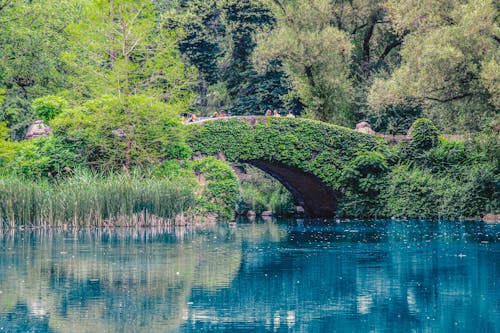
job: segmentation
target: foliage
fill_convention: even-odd
[[[64,141],[53,136],[34,139],[18,144],[14,155],[11,160],[5,163],[4,170],[11,174],[21,176],[33,180],[49,177],[55,177],[61,174],[68,174],[73,171],[70,171],[80,165],[81,161],[77,154],[66,146]]]
[[[5,3],[0,12],[0,73],[0,88],[6,89],[3,94],[4,103],[0,103],[0,121],[6,121],[15,138],[24,138],[24,131],[34,119],[34,115],[30,107],[32,101],[37,98],[49,94],[54,94],[67,88],[70,69],[62,59],[61,55],[69,46],[69,41],[64,29],[80,15],[81,7],[87,2],[78,0],[43,0],[27,1],[13,0]]]
[[[259,0],[230,1],[200,0],[195,0],[182,4],[170,5],[170,9],[163,15],[166,26],[176,29],[181,28],[184,32],[180,45],[180,50],[187,62],[195,66],[199,72],[198,85],[197,89],[198,97],[194,105],[196,112],[206,115],[210,115],[215,111],[231,111],[234,115],[249,114],[264,114],[267,108],[281,110],[285,108],[284,99],[291,89],[288,79],[277,63],[262,74],[257,72],[251,60],[251,56],[256,45],[254,35],[260,29],[271,26],[275,21],[269,9]]]
[[[346,216],[382,216],[380,197],[380,193],[384,190],[386,181],[385,176],[389,169],[388,153],[387,155],[379,151],[361,151],[355,154],[357,156],[348,163],[343,171],[344,175],[346,190],[338,214]]]
[[[36,116],[40,119],[47,123],[58,115],[63,112],[64,109],[68,108],[68,103],[64,98],[57,96],[49,95],[37,99],[32,103],[32,108]]]
[[[414,146],[418,149],[428,149],[436,146],[439,136],[439,132],[433,123],[428,119],[422,118],[418,118],[413,124],[411,128],[411,135],[413,140],[412,142]]]
[[[420,1],[417,6],[413,0],[389,0],[386,5],[393,21],[393,25],[397,31],[408,32],[401,51],[402,63],[389,77],[376,80],[371,90],[369,99],[372,106],[412,103],[418,103],[424,105],[428,115],[440,120],[442,126],[460,130],[475,131],[484,126],[488,119],[498,114],[499,106],[497,97],[498,81],[498,26],[497,17],[498,7],[494,1],[456,0],[438,1]]]
[[[399,165],[392,170],[387,179],[388,185],[382,196],[386,199],[386,215],[401,217],[427,217],[432,216],[453,218],[476,217],[488,212],[498,212],[499,207],[498,202],[498,192],[497,185],[498,179],[491,166],[487,165],[468,166],[456,171],[458,174],[434,174],[427,170],[420,168],[411,168],[407,165]]]
[[[276,60],[283,61],[289,74],[293,79],[299,95],[306,105],[308,110],[317,119],[325,121],[333,121],[343,124],[348,124],[351,84],[348,79],[348,74],[351,46],[347,34],[330,25],[330,14],[333,10],[333,4],[328,0],[309,0],[307,1],[292,1],[284,3],[275,10],[278,20],[277,28],[271,31],[264,31],[258,38],[259,45],[254,56],[255,62],[262,68],[266,68],[271,61]]]
[[[116,96],[104,96],[98,99],[88,101],[80,107],[68,110],[57,117],[51,123],[55,135],[64,139],[67,145],[75,147],[81,157],[86,160],[89,166],[103,170],[117,170],[126,165],[139,168],[151,165],[165,159],[186,157],[190,152],[183,142],[183,132],[178,115],[179,109],[174,105],[165,104],[145,95],[134,95],[129,97],[127,113],[123,102]]]
[[[15,155],[21,146],[21,144],[17,142],[14,142],[8,139],[8,134],[9,130],[7,126],[6,122],[0,122],[0,168],[2,168],[8,163],[12,161]]]
[[[240,166],[244,175],[240,180],[240,198],[238,204],[238,212],[245,213],[251,210],[259,214],[265,211],[271,211],[278,216],[288,215],[295,210],[293,199],[290,193],[281,183],[262,171],[249,165]]]
[[[171,222],[177,215],[185,212],[194,205],[192,186],[181,181],[172,182],[166,179],[155,179],[145,178],[137,174],[125,176],[117,174],[105,176],[100,174],[85,172],[79,172],[76,176],[63,179],[53,183],[42,181],[35,182],[21,178],[9,176],[0,178],[0,223],[12,226],[60,226],[64,225],[83,226],[137,226]]]
[[[408,104],[409,105],[392,105],[376,109],[368,109],[365,113],[363,119],[370,124],[375,132],[396,135],[405,135],[408,131],[415,120],[421,116],[422,112],[422,108],[413,106]]]
[[[229,164],[223,161],[220,161],[213,157],[207,157],[205,158],[196,160],[191,163],[191,167],[199,178],[200,183],[204,186],[201,194],[198,198],[198,204],[209,211],[218,214],[221,218],[233,218],[239,193],[239,182],[234,172]]]

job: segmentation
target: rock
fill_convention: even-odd
[[[270,210],[266,210],[268,211],[263,211],[261,214],[261,216],[265,217],[272,216],[274,215],[272,211]]]
[[[126,134],[124,130],[122,129],[114,129],[116,130],[112,130],[112,133],[116,136],[122,138],[126,136]]]
[[[45,124],[42,120],[38,120],[33,123],[33,124],[29,126],[27,133],[25,137],[26,140],[42,137],[45,137],[52,134],[52,131],[50,127]]]
[[[254,116],[250,116],[245,118],[248,124],[252,125],[253,127],[256,124],[257,120],[258,119]]]
[[[487,223],[500,223],[500,214],[487,214],[483,217],[483,221]]]
[[[356,126],[355,131],[362,133],[369,134],[374,134],[376,133],[367,122],[364,121],[359,123]]]
[[[412,133],[413,129],[414,128],[410,127],[407,132],[406,134],[406,138],[411,139],[412,139]]]

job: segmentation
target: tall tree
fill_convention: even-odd
[[[349,117],[352,89],[352,85],[349,75],[350,54],[352,47],[349,39],[349,35],[331,24],[331,14],[333,10],[333,6],[330,0],[317,0],[295,1],[273,1],[272,7],[278,21],[277,27],[270,31],[264,31],[259,37],[259,45],[253,60],[261,67],[265,69],[271,61],[282,61],[293,80],[299,95],[306,105],[308,110],[315,118],[326,121],[332,121],[345,124],[349,122]]]
[[[47,94],[53,94],[67,88],[67,76],[69,69],[65,62],[61,60],[61,54],[68,47],[67,36],[65,29],[78,16],[85,1],[69,0],[24,1],[16,0],[1,0],[0,5],[0,95],[4,101],[0,105],[0,121],[6,121],[11,129],[14,136],[20,138],[24,136],[24,131],[32,120],[34,116],[30,106],[32,100]]]
[[[418,2],[389,0],[387,4],[396,32],[407,33],[401,54],[403,60],[401,65],[390,77],[377,79],[370,92],[370,104],[375,107],[406,103],[423,105],[427,113],[441,124],[452,130],[479,129],[492,117],[498,117],[500,105],[499,101],[500,69],[498,14],[499,4],[491,0],[483,1],[470,0],[466,1],[451,0],[435,1],[426,0]]]
[[[96,132],[100,138],[109,138],[114,136],[116,146],[121,147],[114,160],[120,162],[123,169],[128,172],[133,165],[140,165],[145,156],[158,156],[147,152],[150,147],[161,144],[167,144],[170,139],[178,139],[175,127],[167,124],[175,124],[174,118],[190,105],[192,97],[190,86],[192,80],[191,71],[180,61],[177,49],[176,32],[163,29],[159,26],[154,5],[150,1],[128,0],[93,0],[85,10],[81,20],[69,28],[73,38],[73,49],[65,58],[72,63],[78,73],[73,82],[75,89],[84,97],[95,98],[95,102],[85,102],[85,113],[92,117],[99,116],[108,119],[107,124],[95,125]],[[74,124],[69,127],[73,136],[77,137]],[[151,127],[166,130],[161,133]],[[85,120],[81,124],[93,125]],[[109,143],[101,146],[109,148]],[[106,114],[101,113],[106,109]]]

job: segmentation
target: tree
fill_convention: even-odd
[[[437,2],[428,0],[419,2],[416,6],[414,1],[400,1],[390,0],[387,4],[395,29],[401,33],[407,33],[401,54],[403,62],[389,77],[377,79],[370,92],[369,101],[373,107],[409,103],[425,106],[425,112],[444,127],[454,130],[478,130],[487,123],[490,118],[497,116],[500,105],[498,97],[500,82],[499,74],[500,70],[498,49],[499,37],[499,30],[497,22],[498,5],[491,1],[470,1],[446,0]]]
[[[61,60],[61,54],[68,46],[65,28],[76,19],[85,1],[69,0],[24,1],[14,0],[0,0],[0,94],[3,101],[0,105],[0,120],[7,122],[14,137],[19,138],[24,137],[24,131],[34,119],[34,115],[30,107],[32,100],[47,94],[54,94],[66,88],[69,69],[65,62]]]
[[[88,101],[81,106],[63,112],[51,122],[55,135],[64,138],[67,146],[72,147],[86,160],[88,165],[94,168],[108,171],[123,168],[127,171],[132,167],[140,168],[169,158],[185,158],[188,150],[183,142],[184,137],[177,106],[161,102],[156,98],[140,94],[129,95],[127,112],[122,97],[106,95]]]
[[[83,96],[94,97],[94,101],[88,101],[81,117],[83,123],[87,125],[89,132],[93,126],[95,132],[90,138],[96,138],[93,147],[107,147],[103,156],[115,156],[110,162],[114,167],[118,162],[127,173],[134,166],[138,166],[160,158],[162,149],[160,144],[167,144],[172,136],[177,137],[171,124],[179,124],[173,120],[172,109],[178,115],[189,106],[192,98],[190,87],[191,78],[190,71],[179,59],[176,46],[175,32],[163,30],[158,26],[155,8],[149,1],[119,0],[93,0],[86,9],[81,21],[70,27],[74,44],[74,51],[66,55],[67,61],[73,61],[74,66],[81,69],[73,82],[75,89]],[[110,141],[113,136],[121,139],[117,150],[113,149],[114,153],[110,153]],[[69,137],[75,136],[74,131],[79,129],[73,125],[60,128],[68,128]],[[107,119],[105,124],[101,124],[100,119]],[[98,110],[108,110],[105,114]],[[166,131],[161,136],[158,131]],[[96,143],[105,140],[101,145]],[[86,141],[89,145],[92,139]]]
[[[260,0],[226,1],[204,0],[179,1],[176,11],[167,11],[162,16],[167,18],[164,23],[169,27],[180,28],[185,32],[180,45],[180,49],[186,62],[195,66],[199,72],[198,98],[195,105],[196,109],[203,114],[210,114],[214,111],[226,110],[236,114],[264,114],[266,109],[285,109],[284,97],[290,93],[290,82],[280,66],[275,66],[268,71],[261,73],[257,72],[251,60],[251,56],[255,48],[255,32],[264,27],[273,25],[275,21],[269,9]],[[172,8],[173,4],[158,0],[162,8]]]
[[[272,7],[278,21],[276,28],[270,31],[265,31],[258,37],[258,46],[253,60],[264,70],[272,60],[282,61],[308,111],[317,119],[345,124],[349,123],[350,109],[352,90],[352,83],[349,77],[349,68],[352,46],[349,39],[349,35],[331,24],[331,14],[335,8],[329,0],[318,0],[296,1],[285,2],[273,1]]]

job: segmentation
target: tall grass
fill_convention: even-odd
[[[176,182],[165,179],[145,178],[138,175],[110,175],[104,176],[88,172],[83,172],[73,177],[51,183],[44,181],[35,182],[10,176],[0,178],[0,221],[2,225],[11,227],[20,226],[61,226],[65,225],[80,226],[121,226],[154,225],[170,223],[178,216],[194,206],[195,200],[192,186],[181,181]]]

